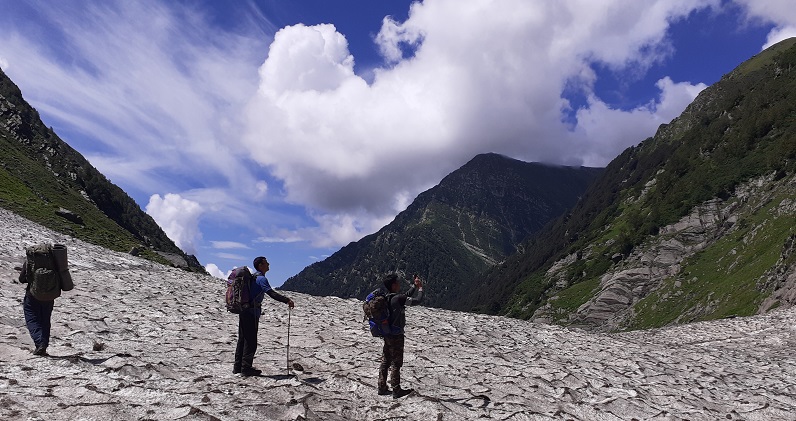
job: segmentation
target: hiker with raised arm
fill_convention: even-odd
[[[384,341],[381,364],[379,368],[378,395],[388,395],[392,393],[393,398],[400,398],[411,393],[414,389],[403,389],[400,384],[400,370],[403,364],[404,346],[404,328],[406,323],[405,314],[405,307],[421,303],[423,295],[423,285],[419,277],[415,274],[414,283],[406,293],[400,293],[401,284],[397,275],[393,273],[383,277],[383,284],[386,291],[385,296],[389,314],[388,320],[389,328],[385,329],[382,336]],[[388,372],[389,372],[391,391],[387,387]],[[417,291],[417,296],[413,296]]]
[[[294,306],[294,301],[274,291],[265,275],[270,266],[265,257],[259,256],[254,259],[253,264],[256,271],[253,275],[254,279],[251,283],[249,292],[253,305],[240,311],[239,315],[238,338],[233,369],[233,373],[246,377],[260,375],[262,371],[253,367],[253,361],[257,348],[259,321],[262,313],[261,308],[266,293],[271,299],[287,304],[291,310]]]

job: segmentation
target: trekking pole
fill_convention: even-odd
[[[288,326],[287,333],[287,337],[286,358],[286,363],[287,373],[289,376],[290,372],[289,354],[290,342],[290,324],[291,319],[292,309],[289,308]]]

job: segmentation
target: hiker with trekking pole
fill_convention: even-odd
[[[259,256],[254,259],[253,264],[256,271],[253,275],[254,279],[250,286],[250,295],[253,301],[254,306],[241,310],[239,315],[238,338],[233,369],[233,374],[239,374],[244,377],[261,375],[262,371],[253,367],[253,361],[257,346],[259,322],[262,313],[261,309],[264,298],[266,294],[273,299],[287,304],[292,311],[295,302],[273,290],[265,274],[271,268],[265,257]]]

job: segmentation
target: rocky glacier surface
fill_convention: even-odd
[[[367,332],[359,300],[286,293],[297,303],[293,312],[274,300],[265,302],[255,366],[265,371],[262,376],[243,378],[231,374],[238,318],[223,307],[224,280],[167,267],[123,253],[113,252],[51,231],[0,208],[0,420],[612,420],[796,420],[796,308],[776,310],[764,315],[614,334],[595,333],[518,320],[420,307],[409,308],[403,386],[417,389],[412,395],[398,400],[375,393],[381,343]],[[75,289],[56,300],[49,357],[32,356],[33,345],[25,326],[21,305],[25,286],[13,282],[25,246],[44,241],[67,244]]]

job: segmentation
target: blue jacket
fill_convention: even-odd
[[[252,297],[254,301],[254,306],[258,308],[262,306],[265,294],[272,289],[268,280],[262,273],[256,272],[254,275],[256,281],[251,284],[250,291]]]
[[[285,303],[289,302],[287,298],[278,293],[271,287],[269,282],[265,275],[259,272],[255,272],[253,275],[256,280],[251,284],[250,289],[251,297],[253,297],[254,306],[247,310],[253,315],[255,315],[259,318],[262,312],[261,311],[262,303],[266,294],[273,299]]]

